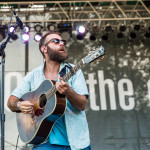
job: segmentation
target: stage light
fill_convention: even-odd
[[[134,26],[134,30],[137,31],[139,31],[141,27],[140,26],[139,24],[135,24]]]
[[[105,31],[108,32],[112,31],[112,26],[109,24],[107,24],[105,28]]]
[[[13,33],[11,35],[11,39],[15,40],[14,41],[18,39],[18,35]]]
[[[21,35],[21,36],[23,43],[27,43],[29,41],[30,37],[29,33],[25,33]]]
[[[126,30],[126,26],[122,24],[123,25],[120,25],[119,29],[122,33],[123,32]]]
[[[40,33],[36,33],[35,37],[34,35],[34,40],[38,42],[39,42],[42,37],[42,34]]]
[[[132,31],[131,33],[130,31],[130,38],[132,39],[136,38],[136,33]]]
[[[13,29],[15,29],[14,25],[13,25],[9,27],[9,32],[11,33],[16,31]]]
[[[82,25],[79,25],[77,28],[77,39],[80,40],[84,39],[85,36],[87,32],[86,28]]]
[[[93,34],[90,35],[90,40],[95,41],[96,40],[96,36]]]
[[[53,22],[54,23],[50,23],[47,25],[47,29],[50,31],[54,31],[56,27],[55,28],[55,23]]]
[[[83,34],[87,31],[86,30],[84,26],[80,25],[77,29],[78,33]]]
[[[106,34],[102,35],[101,39],[102,37],[102,40],[107,41],[108,40],[108,36],[109,35]]]
[[[125,35],[121,32],[120,32],[118,33],[117,34],[117,38],[123,38],[124,36]]]
[[[39,25],[35,25],[34,28],[36,32],[41,32],[41,31],[43,28],[43,26],[42,26],[38,24]]]
[[[79,33],[79,35],[78,33],[76,38],[79,40],[80,40],[84,39],[84,35],[83,35]]]
[[[144,36],[147,38],[150,38],[150,32],[146,32]]]
[[[92,32],[97,33],[99,32],[99,27],[95,22],[92,26]]]
[[[26,34],[27,33],[31,30],[30,29],[29,26],[24,26]]]

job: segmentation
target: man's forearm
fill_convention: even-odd
[[[72,106],[81,111],[85,110],[86,106],[87,100],[85,95],[80,95],[76,93],[76,92],[71,89],[73,88],[70,88],[69,91],[68,91],[66,96],[69,101],[72,105]]]
[[[17,106],[17,104],[19,100],[18,98],[14,96],[10,96],[8,100],[7,105],[10,110],[14,112],[18,112],[19,110]]]

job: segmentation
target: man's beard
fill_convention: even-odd
[[[67,59],[68,58],[68,54],[65,49],[63,52],[61,52],[53,50],[48,47],[47,51],[48,49],[48,53],[49,59],[60,63]],[[62,48],[61,47],[61,49],[62,49]]]

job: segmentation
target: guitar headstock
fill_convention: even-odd
[[[104,48],[101,46],[97,48],[92,51],[90,51],[87,56],[83,58],[83,61],[85,65],[85,63],[90,63],[101,57],[103,58],[104,57]],[[103,57],[102,56],[103,56]]]

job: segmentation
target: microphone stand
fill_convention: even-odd
[[[0,46],[0,57],[2,57],[2,59],[0,63],[1,65],[2,63],[2,73],[1,82],[2,80],[1,87],[1,103],[0,101],[1,109],[1,150],[4,150],[4,138],[5,140],[4,135],[4,125],[5,121],[4,106],[4,85],[5,77],[4,79],[5,67],[5,52],[4,50],[11,37],[11,36],[15,31],[18,26],[19,26],[18,22],[14,29],[12,33],[9,33],[8,31],[8,36],[5,42],[3,42]]]

